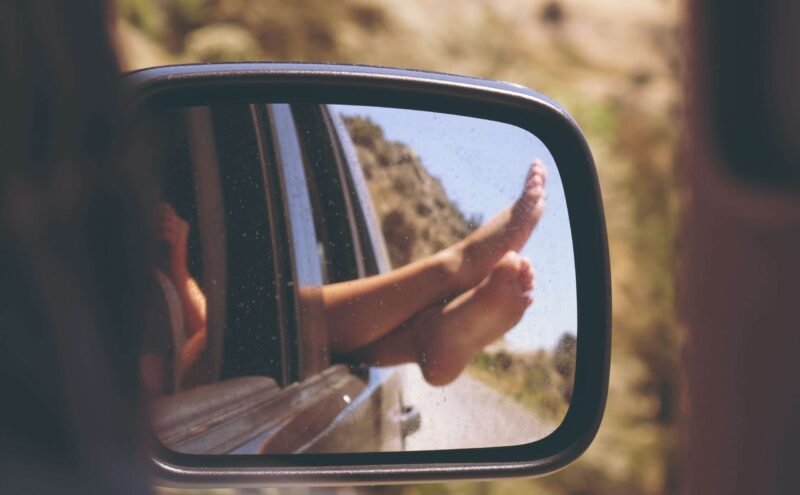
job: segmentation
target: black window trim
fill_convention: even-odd
[[[273,135],[266,105],[252,104],[251,109],[259,154],[261,173],[265,192],[264,199],[267,209],[270,245],[273,253],[273,267],[274,279],[268,282],[274,282],[277,314],[276,321],[279,335],[278,339],[280,348],[281,376],[273,378],[283,387],[296,380],[296,350],[292,350],[290,343],[291,339],[290,321],[288,315],[293,314],[292,293],[289,289],[291,278],[287,278],[287,274],[291,274],[291,248],[287,245],[288,231],[283,213],[283,194],[278,173],[278,163],[277,150],[273,143]]]
[[[327,140],[330,144],[337,172],[342,189],[350,234],[356,263],[356,268],[359,278],[364,277],[370,274],[366,262],[366,254],[370,252],[362,242],[362,229],[358,221],[360,217],[360,208],[356,207],[358,200],[353,194],[348,165],[344,158],[340,139],[344,138],[349,139],[349,135],[341,136],[335,130],[327,105],[319,105],[321,123],[325,127]]]
[[[321,305],[322,272],[318,262],[317,237],[312,216],[313,212],[308,194],[308,185],[304,174],[302,150],[290,104],[268,104],[266,110],[276,159],[274,167],[280,192],[280,209],[286,228],[284,237],[288,252],[289,266],[284,266],[283,285],[292,287],[283,303],[292,317],[288,333],[289,381],[301,381],[328,368],[330,364],[327,329],[319,317],[315,319],[322,324],[315,327],[316,336],[308,335],[308,328],[303,328],[304,318],[314,319],[315,309],[301,308],[298,302],[297,291],[301,286],[308,287],[310,291],[318,290]],[[317,298],[311,293],[311,298]]]
[[[353,225],[352,229],[355,244],[360,246],[360,256],[362,272],[361,276],[367,276],[390,271],[391,265],[384,241],[380,225],[372,207],[372,198],[368,190],[355,147],[344,122],[341,117],[332,110],[329,105],[322,105],[323,115],[336,151],[337,161],[348,200]]]

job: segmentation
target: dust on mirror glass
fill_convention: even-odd
[[[189,454],[313,453],[451,449],[518,445],[544,438],[558,426],[569,406],[574,378],[577,318],[575,269],[566,201],[558,170],[545,144],[525,129],[490,120],[413,110],[359,106],[257,103],[202,106],[157,111],[152,129],[160,188],[155,222],[159,256],[152,270],[153,302],[140,362],[143,382],[149,393],[153,429],[166,448]]]

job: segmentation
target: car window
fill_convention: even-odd
[[[154,158],[160,186],[155,225],[159,229],[158,264],[154,269],[156,280],[154,292],[158,312],[155,324],[150,325],[148,346],[167,367],[159,380],[168,384],[157,387],[160,393],[173,393],[200,385],[242,376],[265,376],[284,384],[291,380],[287,358],[289,345],[281,312],[280,285],[277,280],[281,254],[286,251],[274,243],[281,237],[275,234],[262,164],[271,160],[270,145],[259,133],[258,116],[252,105],[227,105],[212,107],[198,107],[160,112],[158,116],[158,142],[169,143],[159,149]],[[186,241],[183,247],[171,246],[167,239],[181,236],[175,231],[185,231]],[[202,341],[190,342],[196,332],[204,333]]]
[[[267,203],[269,198],[261,166],[271,160],[270,143],[257,133],[256,122],[259,118],[253,106],[247,105],[215,106],[212,111],[217,155],[219,159],[221,189],[223,190],[227,246],[228,287],[225,295],[226,308],[221,369],[221,378],[258,375],[271,377],[280,383],[290,382],[286,352],[287,345],[280,305],[280,287],[276,278],[281,250],[274,242],[276,238]]]
[[[154,394],[173,394],[190,385],[184,374],[181,369],[180,351],[197,329],[197,322],[185,317],[182,301],[188,284],[204,285],[205,278],[198,210],[198,183],[195,179],[195,168],[192,156],[193,132],[188,123],[192,118],[192,111],[177,110],[162,113],[157,125],[158,142],[170,143],[154,155],[154,166],[159,186],[153,207],[154,215],[152,223],[156,239],[152,277],[151,299],[153,308],[149,316],[142,359],[143,376],[148,387]]]
[[[329,270],[331,257],[324,238],[319,237],[316,225],[322,221],[314,218],[322,216],[313,206],[318,200],[318,194],[311,194],[307,169],[307,153],[303,150],[300,128],[289,105],[277,104],[267,106],[271,134],[276,152],[276,164],[274,168],[286,225],[286,237],[288,241],[290,266],[285,266],[279,277],[286,280],[292,291],[291,297],[283,301],[287,316],[291,315],[290,342],[294,353],[292,363],[293,377],[300,381],[322,372],[330,362],[327,322],[324,316],[322,296],[322,284],[336,275]]]

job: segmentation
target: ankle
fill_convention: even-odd
[[[446,296],[456,295],[474,287],[483,277],[484,275],[474,263],[479,263],[480,254],[471,254],[471,245],[466,242],[462,241],[441,252],[440,269],[441,275],[446,284],[450,289]]]

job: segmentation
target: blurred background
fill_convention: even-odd
[[[496,79],[522,84],[554,98],[574,116],[588,138],[597,164],[608,222],[613,290],[613,343],[611,377],[606,415],[595,442],[578,461],[556,474],[534,479],[375,487],[250,491],[246,493],[343,494],[666,494],[677,493],[681,438],[678,430],[683,412],[680,352],[683,331],[675,313],[674,278],[678,246],[676,232],[679,197],[677,152],[682,124],[681,76],[682,66],[683,3],[677,0],[467,0],[452,2],[437,0],[255,0],[117,0],[119,44],[126,70],[173,63],[246,60],[343,62],[408,67]],[[163,488],[162,493],[186,493]],[[212,495],[230,491],[204,491]]]

